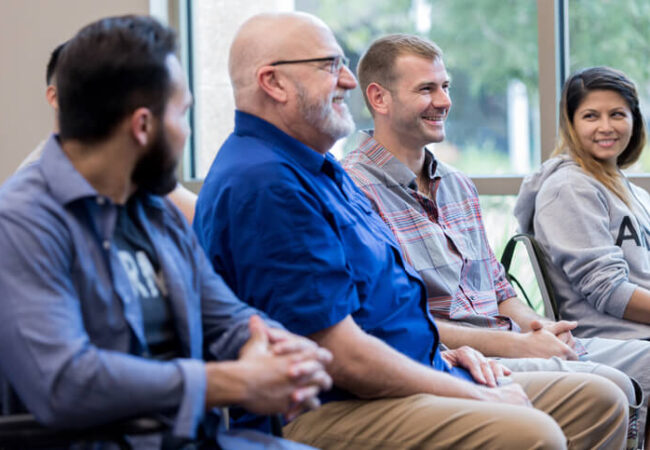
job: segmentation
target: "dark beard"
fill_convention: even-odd
[[[131,179],[138,188],[139,192],[147,192],[156,195],[163,196],[171,192],[176,187],[177,183],[176,170],[177,162],[173,155],[171,147],[162,127],[161,127],[150,149],[138,162],[132,174]]]

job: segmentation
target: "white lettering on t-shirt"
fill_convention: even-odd
[[[162,274],[156,274],[152,264],[144,251],[136,251],[135,258],[128,251],[120,250],[118,254],[123,267],[127,274],[133,290],[135,294],[144,298],[148,298],[166,295],[166,289]]]

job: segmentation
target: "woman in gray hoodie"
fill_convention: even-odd
[[[635,86],[622,72],[606,67],[593,67],[575,73],[567,81],[562,92],[559,142],[552,158],[522,184],[515,211],[521,230],[533,234],[546,251],[550,264],[550,273],[563,320],[577,320],[579,324],[574,334],[583,337],[604,337],[622,339],[650,339],[650,194],[629,182],[621,171],[638,160],[646,140],[646,133]]]

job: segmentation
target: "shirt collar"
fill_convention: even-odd
[[[262,118],[249,114],[239,110],[235,110],[235,127],[234,134],[241,136],[251,136],[263,140],[273,147],[275,150],[316,175],[321,171],[326,158],[320,153],[287,134]]]
[[[76,169],[61,147],[58,135],[52,134],[46,142],[44,146],[41,164],[44,177],[48,184],[54,198],[62,204],[67,204],[79,199],[87,197],[97,197],[98,193]]]
[[[102,197],[90,184],[75,168],[70,160],[61,147],[58,135],[52,134],[45,143],[41,160],[41,165],[44,177],[54,198],[59,202],[64,205],[68,204],[80,199],[90,197],[95,198]],[[142,193],[136,192],[136,195],[141,198],[144,204],[159,209],[164,209],[164,203],[163,198],[146,193]]]
[[[393,179],[401,185],[412,189],[417,190],[417,175],[404,164],[389,151],[374,139],[373,134],[374,130],[365,130],[360,132],[363,136],[359,149],[375,164],[380,167]],[[424,169],[429,178],[433,180],[435,178],[438,164],[436,158],[430,150],[425,147],[425,156]]]

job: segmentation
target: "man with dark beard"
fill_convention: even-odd
[[[306,407],[317,406],[317,392],[332,383],[324,368],[332,356],[308,340],[291,334],[257,311],[240,302],[212,270],[185,219],[165,196],[176,185],[175,168],[189,131],[185,115],[192,102],[177,56],[174,32],[150,18],[129,16],[100,20],[82,29],[62,50],[57,71],[60,134],[52,136],[45,145],[43,156],[8,180],[0,190],[0,323],[0,368],[30,412],[45,425],[64,428],[83,427],[145,414],[161,414],[173,425],[164,445],[178,438],[214,437],[219,413],[213,407],[237,404],[256,413],[285,413],[291,418]],[[261,441],[259,448],[274,444],[286,449],[299,445],[254,433],[248,437]],[[239,448],[234,435],[217,434],[222,447]]]
[[[194,227],[211,261],[239,297],[284,323],[290,331],[310,337],[334,353],[330,370],[336,387],[322,397],[323,408],[303,414],[283,428],[287,437],[322,448],[387,449],[420,448],[565,448],[621,448],[625,438],[628,405],[621,391],[610,381],[588,374],[515,374],[511,384],[501,378],[509,372],[469,347],[442,352],[436,326],[426,308],[426,292],[420,277],[406,262],[392,234],[329,151],[335,141],[354,129],[344,98],[357,83],[331,30],[320,20],[304,13],[260,14],[243,24],[230,47],[229,69],[236,101],[235,129],[219,151],[198,198]]]

